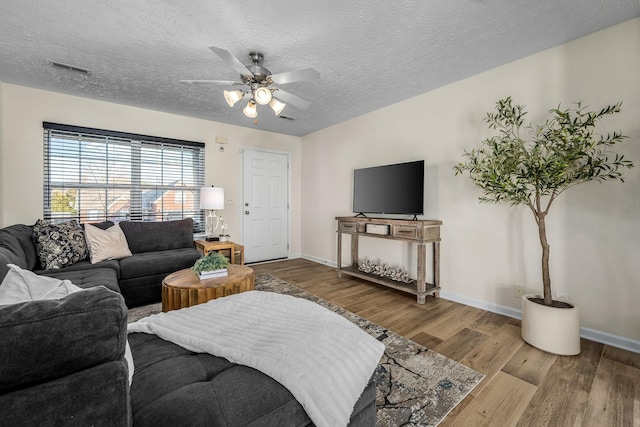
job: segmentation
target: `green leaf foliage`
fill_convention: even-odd
[[[496,135],[483,140],[481,148],[463,152],[465,160],[454,167],[456,175],[467,172],[472,182],[483,192],[479,198],[481,202],[504,203],[514,206],[525,205],[531,210],[537,223],[542,251],[542,274],[544,301],[548,306],[552,304],[549,265],[550,246],[547,240],[545,219],[554,200],[566,190],[578,184],[593,181],[624,181],[623,171],[633,167],[633,163],[614,151],[611,147],[627,138],[618,131],[604,135],[595,133],[596,126],[604,117],[621,112],[621,103],[607,106],[598,111],[588,111],[579,101],[574,108],[563,109],[559,106],[549,111],[548,118],[540,125],[524,124],[524,119],[527,113],[522,105],[514,105],[510,96],[496,102],[496,112],[489,112],[484,119],[490,129],[496,131]]]
[[[213,251],[208,254],[203,256],[197,260],[192,268],[192,270],[199,274],[200,273],[207,271],[217,270],[227,268],[229,264],[229,259],[223,255],[222,255],[217,252]]]
[[[75,206],[76,202],[77,194],[77,190],[54,190],[52,194],[51,201],[51,208],[52,212],[68,212],[73,214],[77,214],[77,210]]]
[[[534,214],[547,213],[550,206],[558,195],[577,184],[590,181],[624,180],[622,170],[633,167],[633,163],[610,149],[625,138],[620,132],[597,136],[594,131],[597,124],[603,117],[620,112],[621,103],[608,106],[598,111],[587,111],[579,101],[575,108],[550,110],[548,119],[540,125],[524,125],[524,118],[527,113],[522,105],[514,105],[509,97],[496,102],[496,112],[489,112],[484,120],[490,129],[496,130],[498,134],[482,141],[482,148],[464,152],[465,161],[453,167],[457,175],[466,171],[475,185],[483,191],[481,202],[507,203],[511,205],[525,205],[533,210]]]

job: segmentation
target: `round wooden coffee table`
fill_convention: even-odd
[[[201,280],[197,274],[191,269],[180,270],[167,276],[162,283],[162,311],[165,312],[204,303],[213,299],[255,289],[254,281],[255,277],[253,269],[249,267],[238,265],[228,265],[228,276],[212,278]]]

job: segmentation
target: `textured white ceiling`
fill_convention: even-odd
[[[287,0],[269,2],[254,0],[134,0],[0,0],[0,81],[248,127],[300,136],[335,124],[636,17],[640,16],[639,0],[423,0],[407,1],[355,0],[329,0],[314,2]],[[212,45],[225,48],[247,65],[250,50],[261,50],[265,56],[264,64],[273,74],[312,66],[321,73],[321,80],[283,85],[284,89],[313,103],[304,111],[288,105],[282,114],[294,120],[277,119],[269,107],[259,106],[258,125],[239,111],[244,105],[230,109],[223,99],[221,86],[189,86],[177,82],[181,79],[207,79],[238,80],[238,74],[207,47]],[[90,76],[51,67],[48,60],[91,70]]]

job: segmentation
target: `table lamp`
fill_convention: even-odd
[[[224,209],[224,190],[223,188],[211,186],[212,187],[201,187],[200,192],[200,209],[209,210],[209,212],[206,218],[205,232],[207,241],[217,241],[219,237],[213,236],[219,225],[219,218],[216,213],[216,210]]]

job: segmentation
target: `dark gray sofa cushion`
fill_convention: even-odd
[[[0,425],[7,427],[44,426],[84,427],[88,426],[131,427],[130,403],[126,370],[121,362],[114,361],[97,366],[54,380],[9,393],[0,395]]]
[[[70,270],[64,269],[63,271],[49,270],[45,270],[38,273],[39,274],[63,280],[69,280],[75,285],[81,288],[86,289],[97,286],[103,286],[117,293],[122,293],[117,279],[117,275],[114,269],[108,268],[95,268],[97,269],[79,270]]]
[[[150,252],[193,247],[193,221],[190,217],[182,220],[159,222],[127,221],[120,222],[119,224],[125,235],[130,249],[133,254],[146,252]]]
[[[3,341],[0,350],[0,424],[8,426],[47,425],[101,425],[130,426],[130,400],[127,363],[124,358],[126,339],[126,325],[127,311],[120,295],[103,287],[97,287],[89,290],[77,292],[58,300],[45,300],[0,306],[0,335]]]
[[[173,426],[177,425],[230,426],[307,426],[312,424],[305,411],[286,388],[268,376],[254,369],[232,363],[225,359],[207,354],[193,353],[150,334],[134,333],[128,335],[136,369],[131,389],[132,403],[132,414],[135,426]],[[375,386],[370,382],[354,409],[350,426],[375,426]]]
[[[2,341],[0,348],[0,394],[69,375],[74,372],[112,361],[123,360],[126,342],[126,324],[127,312],[122,296],[103,287],[95,287],[87,290],[77,292],[61,299],[43,300],[0,306],[0,334]]]
[[[32,239],[33,226],[31,226],[20,224],[16,224],[4,228],[0,230],[1,232],[6,234],[0,235],[0,242],[5,240],[7,234],[14,237],[17,241],[22,251],[18,254],[25,259],[26,266],[20,268],[31,269],[29,270],[39,267],[40,263]]]
[[[9,270],[8,264],[14,264],[23,269],[27,269],[26,264],[24,257],[21,257],[19,253],[16,253],[16,251],[9,247],[8,243],[10,243],[6,238],[0,242],[1,243],[0,248],[0,284],[3,279],[7,274]],[[18,244],[16,240],[12,239],[14,243]]]
[[[164,251],[132,254],[134,255],[120,260],[121,274],[119,285],[128,307],[133,307],[161,301],[161,282],[167,275],[179,270],[192,267],[195,262],[200,256],[199,252],[193,248],[183,248]]]
[[[24,269],[30,269],[34,268],[30,264],[35,262],[35,248],[31,245],[33,256],[30,261],[26,254],[21,241],[21,234],[26,231],[27,226],[19,225],[12,226],[0,229],[0,283],[9,271],[7,264],[14,264]],[[30,230],[28,235],[30,240]]]
[[[130,257],[127,257],[120,260],[120,279],[126,279],[165,274],[169,274],[179,270],[192,267],[196,260],[201,256],[195,248],[191,247],[185,248],[141,253],[137,253]]]
[[[119,278],[120,272],[120,265],[118,260],[107,260],[94,264],[87,260],[83,261],[80,261],[76,263],[69,266],[64,267],[60,269],[52,270],[44,270],[34,269],[33,271],[37,274],[45,275],[49,276],[56,273],[61,272],[69,272],[81,270],[106,269],[111,269],[116,273],[116,277]]]

